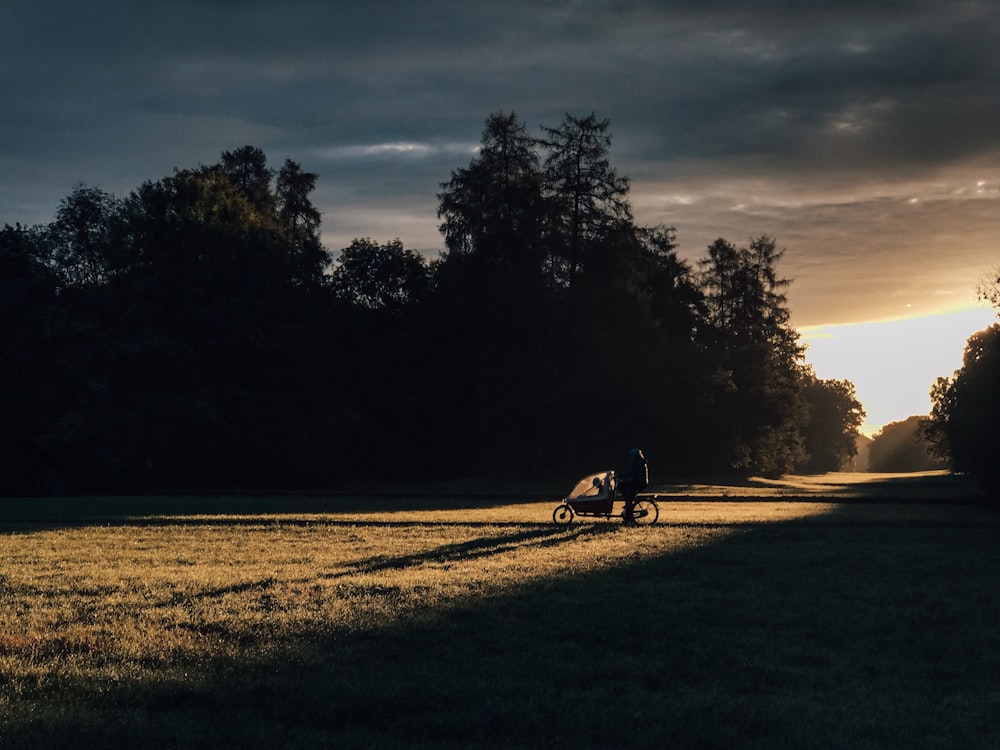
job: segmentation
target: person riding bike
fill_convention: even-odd
[[[642,451],[638,448],[634,448],[629,452],[630,464],[624,471],[617,473],[617,487],[625,503],[623,518],[625,525],[635,524],[634,511],[638,493],[648,486],[648,465]]]

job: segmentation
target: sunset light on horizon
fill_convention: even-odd
[[[951,377],[961,366],[966,341],[972,334],[998,322],[998,312],[984,305],[970,302],[964,307],[947,309],[934,313],[888,320],[849,324],[808,326],[800,329],[801,341],[807,345],[806,360],[821,379],[849,380],[855,385],[857,397],[868,414],[860,432],[870,437],[887,424],[928,414],[931,407],[929,392],[938,377]]]

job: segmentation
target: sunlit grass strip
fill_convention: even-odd
[[[659,526],[698,525],[753,526],[781,523],[834,524],[868,524],[878,522],[897,524],[967,524],[1000,523],[1000,518],[992,519],[974,505],[918,504],[906,505],[867,503],[847,505],[829,501],[686,500],[677,501],[665,496],[659,500]],[[557,501],[546,502],[464,507],[447,510],[428,510],[420,507],[385,510],[378,503],[370,502],[371,510],[330,513],[227,513],[181,514],[157,513],[131,516],[124,520],[128,523],[203,525],[360,525],[369,524],[414,525],[437,524],[476,527],[548,527]],[[578,516],[576,524],[616,525],[620,520]]]
[[[654,529],[622,534],[612,525],[585,524],[565,532],[552,528],[447,524],[438,518],[418,525],[405,523],[265,523],[82,527],[0,536],[0,554],[5,562],[0,591],[0,664],[12,674],[57,674],[63,669],[115,668],[126,671],[210,655],[243,655],[291,638],[376,627],[420,609],[438,608],[461,599],[493,595],[540,578],[574,574],[687,548],[724,534],[725,530]]]
[[[48,746],[60,747],[86,727],[96,747],[123,730],[136,747],[190,744],[244,746],[266,728],[278,744],[312,747],[309,721],[318,721],[316,745],[335,737],[345,746],[411,747],[450,744],[493,746],[484,726],[529,747],[542,735],[554,746],[617,745],[621,707],[640,710],[645,734],[620,746],[659,746],[664,738],[697,746],[802,747],[802,743],[772,741],[787,723],[825,727],[814,747],[833,747],[847,715],[851,745],[873,735],[882,714],[897,722],[936,715],[918,681],[925,675],[943,675],[959,726],[942,727],[937,738],[989,732],[981,713],[996,708],[1000,689],[984,690],[995,670],[997,519],[987,515],[953,517],[949,508],[893,509],[779,503],[679,504],[662,507],[663,526],[626,530],[617,522],[586,521],[561,531],[545,521],[552,505],[498,507],[495,524],[479,513],[445,511],[279,516],[148,518],[129,524],[57,528],[0,535],[0,741],[7,726],[36,735],[46,727],[70,727]],[[867,684],[901,693],[898,702]]]
[[[428,510],[415,503],[414,507],[385,510],[380,503],[372,501],[370,510],[320,513],[287,512],[281,513],[210,513],[188,514],[160,513],[130,515],[122,521],[134,523],[174,522],[186,524],[295,525],[310,524],[440,524],[482,527],[550,526],[557,500],[545,502],[473,506],[444,510]],[[776,523],[807,519],[816,520],[838,507],[834,502],[733,501],[673,501],[665,497],[658,501],[661,523],[665,525],[689,523],[756,524]],[[579,517],[578,522],[586,524],[617,524],[621,519],[606,519],[598,517]],[[622,510],[619,502],[615,510]]]
[[[452,524],[284,524],[271,522],[259,525],[204,524],[70,528],[0,536],[0,557],[6,561],[0,585],[0,742],[4,726],[56,726],[90,721],[92,699],[105,693],[116,698],[96,715],[124,702],[135,710],[151,700],[173,702],[192,691],[214,693],[219,669],[233,675],[223,680],[240,685],[269,680],[267,663],[307,663],[313,650],[335,641],[345,643],[347,660],[357,638],[413,619],[436,618],[453,607],[511,593],[534,581],[577,575],[691,547],[725,535],[725,529],[661,529],[619,533],[620,526],[587,524],[566,532],[547,526],[523,528]]]

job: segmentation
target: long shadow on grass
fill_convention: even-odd
[[[959,528],[771,525],[717,533],[677,553],[526,584],[509,594],[407,616],[391,624],[273,644],[241,659],[192,664],[125,685],[82,678],[55,691],[60,708],[34,720],[26,713],[0,731],[11,747],[122,747],[446,748],[909,748],[1000,748],[1000,630],[1000,531],[996,528]],[[638,534],[690,534],[683,528],[624,529],[608,526],[609,541],[628,541]],[[40,684],[36,695],[53,701]]]
[[[307,583],[321,579],[329,580],[349,577],[360,574],[417,567],[429,562],[446,563],[453,561],[464,561],[499,556],[515,550],[550,547],[571,543],[584,537],[610,533],[614,533],[614,527],[608,525],[588,524],[565,530],[550,525],[544,528],[535,529],[504,535],[480,538],[460,543],[442,545],[422,552],[397,556],[379,556],[345,564],[344,569],[333,572],[319,573],[308,579],[286,581],[290,583]],[[196,592],[175,593],[155,606],[172,606],[184,601],[209,599],[256,590],[265,591],[279,582],[274,576]],[[428,522],[427,526],[440,526]]]
[[[482,538],[459,543],[443,545],[423,552],[393,557],[382,557],[363,560],[347,566],[347,570],[320,576],[327,578],[338,578],[363,573],[369,573],[387,570],[399,570],[422,565],[427,562],[445,562],[498,556],[510,551],[558,546],[570,543],[583,537],[614,532],[614,526],[592,524],[577,527],[567,531],[549,525],[540,529],[534,529],[506,535]]]

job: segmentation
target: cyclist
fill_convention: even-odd
[[[625,506],[623,514],[623,520],[626,525],[631,525],[635,523],[634,514],[634,507],[636,503],[638,493],[648,486],[648,465],[640,448],[633,448],[629,454],[630,464],[625,470],[617,474],[618,488],[625,502]]]

